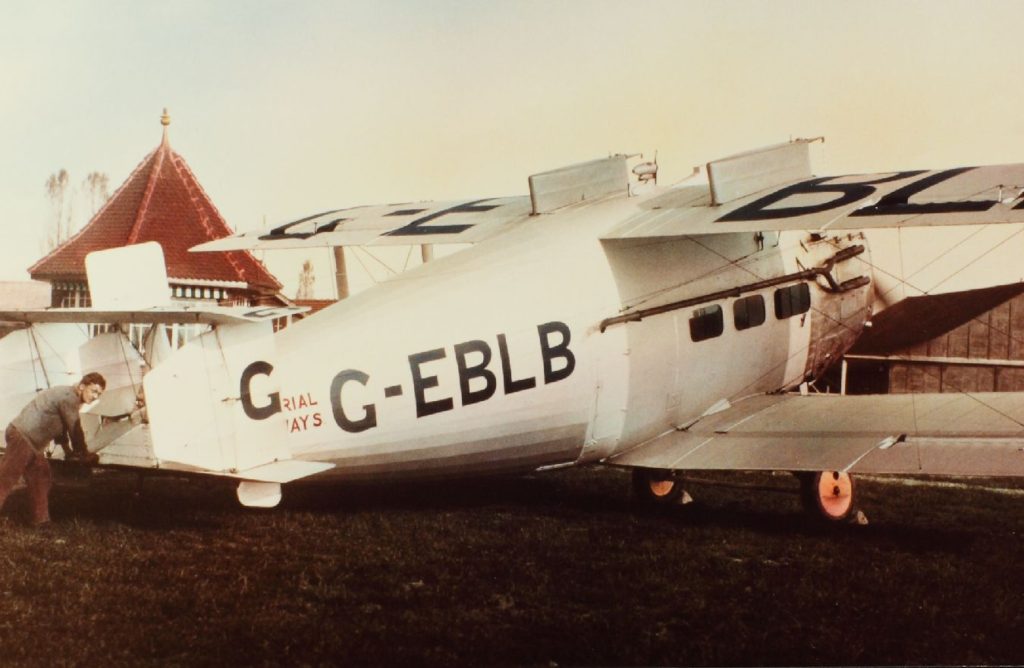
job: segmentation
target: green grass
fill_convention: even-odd
[[[692,483],[696,504],[650,513],[632,507],[628,478],[617,471],[594,469],[470,483],[337,489],[315,486],[287,488],[283,506],[267,512],[241,509],[229,489],[195,480],[149,479],[138,497],[133,476],[110,472],[58,484],[51,496],[54,527],[39,533],[10,522],[0,530],[0,665],[40,664],[191,665],[237,664],[446,665],[692,665],[1020,663],[1024,660],[1024,591],[1020,584],[1024,498],[985,491],[896,485],[862,480],[859,489],[870,526],[824,526],[801,513],[797,496]],[[720,478],[792,489],[789,477],[733,475]],[[19,498],[13,497],[4,515],[19,516]]]

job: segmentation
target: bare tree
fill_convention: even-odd
[[[79,226],[76,216],[75,200],[78,196],[88,198],[84,206],[90,210],[90,216],[94,215],[110,197],[108,176],[101,172],[90,172],[82,182],[81,187],[77,190],[70,185],[70,177],[66,169],[61,169],[49,176],[45,183],[46,194],[51,203],[53,214],[52,222],[47,230],[43,244],[45,252],[51,251],[69,239]]]
[[[313,288],[315,281],[314,269],[311,260],[307,259],[303,263],[299,278],[299,283],[296,295],[296,300],[305,300],[312,299],[314,293]]]
[[[83,182],[83,187],[89,199],[91,210],[91,215],[95,215],[99,209],[110,198],[109,187],[109,178],[105,173],[99,172],[90,172]]]
[[[69,176],[65,168],[50,175],[45,183],[47,196],[50,200],[54,215],[51,225],[46,234],[44,243],[47,251],[52,250],[68,239],[72,225],[73,211],[73,194],[69,190]]]

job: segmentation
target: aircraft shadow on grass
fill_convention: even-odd
[[[902,550],[959,553],[970,549],[986,526],[973,531],[962,526],[937,526],[931,521],[917,525],[910,521],[859,526],[846,523],[828,523],[803,511],[791,495],[762,491],[722,494],[697,485],[698,499],[689,504],[665,507],[643,507],[625,494],[613,480],[597,482],[576,476],[545,475],[390,484],[355,484],[343,487],[312,483],[293,485],[276,511],[239,508],[231,486],[218,479],[158,477],[139,480],[137,475],[113,471],[63,482],[52,497],[52,509],[55,521],[123,525],[143,530],[191,529],[216,530],[228,528],[234,521],[247,516],[305,513],[326,517],[339,514],[396,513],[427,515],[452,512],[490,514],[500,512],[560,520],[569,525],[599,522],[641,522],[649,533],[720,530],[771,538],[786,536],[827,540],[845,544],[885,544]],[[26,511],[27,498],[21,489],[14,494],[3,515],[15,518]]]

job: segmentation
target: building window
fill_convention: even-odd
[[[694,310],[692,316],[689,321],[691,339],[696,342],[720,336],[723,332],[724,326],[722,311],[721,307],[717,305],[713,305]]]
[[[760,295],[754,295],[736,300],[733,305],[734,319],[734,325],[736,330],[742,330],[758,326],[765,322],[765,306],[763,297]]]
[[[775,314],[778,319],[784,319],[807,312],[810,308],[810,291],[807,283],[800,283],[800,284],[777,290],[774,294],[774,298]]]

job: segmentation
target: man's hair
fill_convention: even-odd
[[[83,376],[78,385],[88,386],[89,385],[96,384],[105,390],[106,386],[106,382],[103,376],[97,372],[90,372]]]

